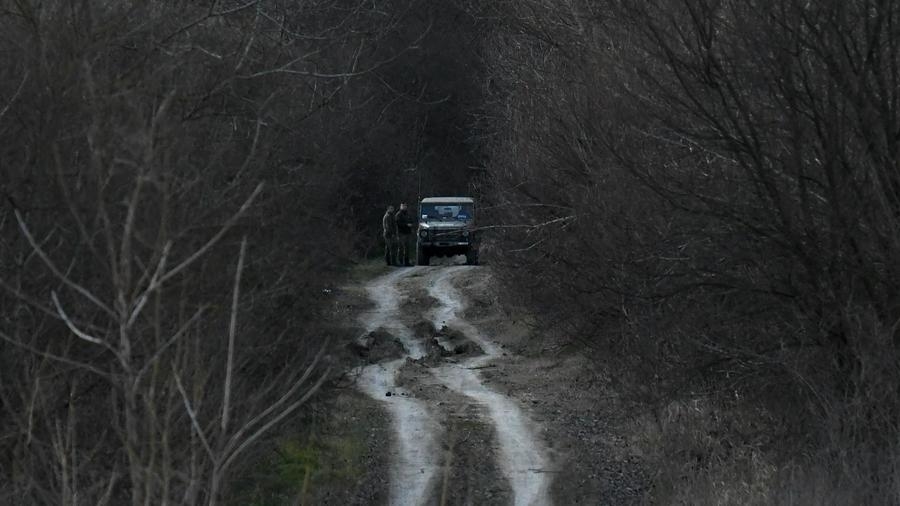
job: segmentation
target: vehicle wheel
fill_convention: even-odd
[[[477,265],[478,263],[478,254],[477,250],[470,250],[466,252],[466,261],[467,265]]]
[[[424,250],[421,246],[417,246],[416,251],[416,261],[417,265],[424,266],[428,266],[430,258],[428,254]]]

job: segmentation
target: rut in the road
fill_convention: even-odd
[[[397,447],[391,471],[390,503],[397,505],[414,505],[425,504],[431,490],[433,479],[439,467],[440,455],[436,442],[440,432],[440,427],[425,404],[411,396],[397,384],[398,371],[408,358],[418,359],[424,356],[424,349],[421,343],[414,338],[410,329],[401,323],[399,316],[399,293],[396,285],[401,278],[411,273],[411,270],[400,270],[376,280],[367,287],[369,296],[377,307],[363,322],[368,332],[383,329],[390,332],[400,340],[406,351],[406,356],[384,363],[373,364],[364,368],[359,379],[360,388],[372,398],[385,404],[390,414],[395,430]]]
[[[415,360],[424,357],[424,336],[416,336],[403,322],[399,309],[400,291],[397,284],[414,274],[427,286],[429,294],[442,305],[429,315],[436,328],[448,326],[463,334],[482,349],[485,354],[466,359],[459,363],[446,363],[431,368],[431,373],[436,380],[457,394],[483,407],[479,412],[487,415],[483,422],[493,427],[499,445],[498,464],[510,486],[516,505],[550,505],[546,451],[542,443],[536,436],[529,420],[515,401],[493,390],[484,384],[476,369],[501,356],[499,348],[460,315],[465,306],[462,296],[453,286],[453,279],[465,271],[465,267],[446,268],[415,268],[396,271],[373,282],[366,288],[377,308],[362,321],[369,332],[382,329],[396,336],[406,349],[407,355],[398,359],[365,367],[360,377],[361,389],[372,398],[384,403],[391,415],[396,436],[396,443],[392,453],[391,486],[391,504],[425,505],[435,494],[436,479],[443,464],[437,442],[444,436],[436,418],[440,411],[437,406],[418,399],[398,386],[398,372],[408,357]]]
[[[433,313],[433,322],[436,327],[446,326],[457,329],[478,345],[486,354],[468,359],[458,364],[446,364],[433,370],[433,374],[449,388],[486,406],[495,427],[500,445],[500,464],[513,489],[516,505],[545,505],[550,503],[546,451],[539,439],[535,436],[525,415],[513,400],[488,388],[480,378],[477,369],[500,356],[500,349],[474,326],[459,315],[465,308],[464,299],[454,287],[452,281],[461,267],[447,268],[435,277],[429,288],[429,293],[443,305]]]

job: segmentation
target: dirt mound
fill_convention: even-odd
[[[437,365],[448,353],[440,344],[436,337],[439,333],[430,321],[422,319],[411,326],[414,333],[423,343],[425,347],[426,356],[416,362],[431,366]]]
[[[349,344],[347,346],[359,356],[366,359],[367,363],[376,363],[388,359],[394,359],[399,358],[405,355],[405,349],[400,341],[394,336],[388,332],[379,329],[366,334],[356,341]]]
[[[415,336],[428,340],[429,339],[437,334],[437,330],[431,322],[427,320],[422,319],[413,324],[411,328]]]
[[[434,335],[432,341],[439,345],[442,351],[442,356],[453,356],[466,357],[483,355],[484,351],[476,344],[470,340],[462,333],[445,325]]]
[[[437,301],[432,297],[428,295],[424,288],[420,287],[412,287],[402,299],[400,303],[400,310],[401,314],[421,314],[425,313],[433,308],[437,305]]]

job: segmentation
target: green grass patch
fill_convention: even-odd
[[[364,473],[365,441],[363,432],[354,432],[348,434],[299,437],[280,441],[269,455],[260,460],[252,471],[238,480],[234,487],[235,493],[231,504],[255,506],[282,506],[290,504],[302,504],[314,504],[311,498],[319,488],[345,489],[348,483],[355,483]]]

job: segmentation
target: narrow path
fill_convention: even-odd
[[[481,408],[476,411],[480,421],[493,429],[499,449],[485,448],[480,458],[494,458],[512,490],[513,503],[518,506],[550,505],[547,451],[526,414],[514,400],[493,390],[483,382],[477,369],[502,358],[501,348],[460,315],[467,305],[463,296],[454,286],[454,279],[469,267],[418,267],[395,271],[372,282],[366,288],[375,305],[375,310],[363,316],[362,321],[367,333],[380,330],[390,333],[404,346],[404,357],[364,367],[360,375],[360,389],[375,400],[383,403],[391,415],[396,445],[391,449],[390,504],[395,505],[429,505],[437,495],[437,477],[446,474],[439,443],[445,436],[442,423],[447,424],[446,399],[423,399],[397,385],[400,371],[408,361],[426,358],[426,336],[417,336],[407,325],[410,315],[400,315],[400,301],[411,288],[426,288],[429,295],[438,302],[437,308],[418,317],[431,321],[436,329],[447,327],[461,334],[481,349],[482,353],[456,362],[442,361],[429,367],[428,371],[437,383]],[[484,502],[474,497],[475,503]]]

